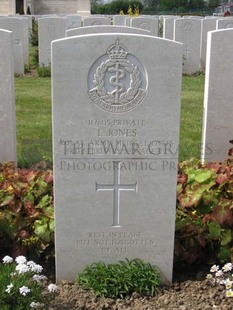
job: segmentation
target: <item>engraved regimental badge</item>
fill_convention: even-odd
[[[146,69],[136,57],[129,53],[128,48],[117,39],[115,43],[109,46],[105,54],[98,58],[90,69],[88,76],[88,93],[92,101],[102,110],[114,113],[123,113],[135,108],[142,102],[147,92],[147,87],[148,81]]]

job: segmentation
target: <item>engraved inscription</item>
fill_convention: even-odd
[[[155,240],[147,237],[141,232],[132,232],[119,231],[115,232],[93,232],[85,233],[82,238],[77,240],[76,243],[78,247],[96,247],[104,254],[111,254],[109,253],[122,254],[127,253],[130,247],[152,247],[158,249],[160,253],[164,253],[163,247],[158,245]]]
[[[147,74],[145,69],[137,58],[129,53],[128,48],[124,45],[120,43],[118,39],[107,49],[106,54],[99,58],[92,66],[88,75],[88,94],[92,101],[102,110],[114,113],[124,113],[138,106],[144,98],[147,92]]]
[[[139,24],[139,28],[142,29],[144,29],[150,31],[151,29],[151,27],[149,23],[147,22],[142,22]]]
[[[193,24],[190,22],[188,22],[184,24],[183,28],[185,32],[192,32],[193,30]]]
[[[120,227],[119,221],[120,215],[120,191],[133,191],[137,192],[137,182],[133,184],[120,184],[120,170],[121,162],[117,161],[113,161],[114,175],[114,183],[112,184],[98,184],[96,181],[96,192],[101,191],[109,191],[109,190],[114,192],[113,207],[113,227]]]
[[[233,28],[233,23],[229,23],[225,25],[227,26],[224,28]]]
[[[188,61],[189,59],[189,55],[191,52],[190,46],[189,45],[185,45],[184,48],[183,52],[184,54],[183,53],[184,59],[184,61]]]

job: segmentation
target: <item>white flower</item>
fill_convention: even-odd
[[[13,277],[18,274],[16,272],[12,272],[11,271],[10,276]]]
[[[225,272],[231,271],[233,267],[232,263],[227,263],[223,266],[222,270]]]
[[[48,287],[49,292],[55,292],[57,289],[58,288],[57,285],[53,284],[49,284]]]
[[[18,264],[16,267],[16,272],[17,270],[19,274],[25,273],[30,271],[30,268],[25,264]]]
[[[42,272],[43,268],[43,267],[38,264],[34,263],[36,262],[30,261],[28,263],[27,261],[27,266],[29,266],[31,271],[34,272],[38,273]]]
[[[35,264],[33,270],[32,271],[37,273],[41,273],[43,269],[43,267],[38,264]]]
[[[33,275],[32,279],[37,282],[41,282],[39,281],[43,280],[47,279],[47,277],[43,275],[39,275],[35,274],[36,275]]]
[[[212,279],[214,277],[210,274],[207,274],[206,279]]]
[[[213,273],[218,271],[219,270],[219,266],[217,265],[213,265],[210,270],[210,272],[212,272]]]
[[[28,261],[27,260],[25,256],[18,256],[18,258],[17,256],[15,260],[17,264],[24,264]]]
[[[7,289],[4,291],[7,292],[9,294],[10,293],[12,288],[13,288],[13,284],[12,283],[9,285],[7,285]]]
[[[233,297],[233,291],[230,289],[226,291],[226,297]]]
[[[44,306],[44,304],[37,302],[32,302],[30,305],[31,308],[39,308],[43,306]]]
[[[222,270],[218,270],[215,275],[217,277],[221,277],[223,274]]]
[[[228,277],[225,282],[225,286],[227,290],[230,289],[231,289],[233,281],[231,281]]]
[[[27,287],[25,286],[21,286],[23,287],[19,288],[20,294],[24,296],[26,296],[30,291],[31,290]]]
[[[13,258],[7,255],[7,257],[6,255],[3,259],[3,263],[5,264],[12,263],[13,262]]]

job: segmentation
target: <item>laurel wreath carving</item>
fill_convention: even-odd
[[[137,93],[139,88],[141,84],[140,73],[137,67],[132,64],[127,60],[123,59],[118,59],[114,60],[110,59],[102,63],[97,69],[95,75],[94,73],[94,78],[93,82],[96,87],[97,94],[102,98],[106,103],[113,104],[115,103],[113,94],[107,92],[104,86],[104,77],[106,72],[110,67],[114,66],[117,62],[126,69],[126,70],[131,76],[130,86],[128,90],[124,93],[121,94],[119,99],[121,104],[123,104],[127,103],[133,99]]]

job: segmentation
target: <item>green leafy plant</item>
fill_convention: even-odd
[[[144,295],[153,295],[156,293],[157,287],[160,283],[160,278],[158,270],[153,266],[148,263],[146,263],[139,259],[135,259],[131,260],[121,261],[119,263],[113,264],[105,264],[102,262],[95,263],[91,265],[86,267],[83,272],[78,275],[77,280],[78,284],[82,286],[86,289],[92,289],[97,296],[103,296],[112,298],[116,298],[118,297],[122,298],[127,295],[131,294],[135,292]]]
[[[179,169],[177,192],[176,238],[175,241],[175,257],[176,261],[185,261],[189,263],[200,262],[212,263],[216,261],[225,262],[233,259],[233,165],[233,159],[231,157],[222,163],[210,163],[202,164],[196,160],[189,160],[180,164]],[[231,148],[229,155],[233,153]]]
[[[9,162],[4,165],[0,165],[0,233],[1,241],[0,252],[2,253],[11,251],[11,255],[15,256],[19,254],[29,255],[30,253],[40,255],[43,253],[45,255],[53,256],[54,224],[54,218],[53,197],[52,190],[53,182],[52,169],[47,171],[31,169],[20,169],[15,167],[13,163]]]
[[[41,77],[51,77],[51,68],[52,67],[43,65],[39,67],[38,66],[37,73],[38,71],[38,76]]]
[[[33,261],[28,261],[24,256],[20,256],[16,257],[15,262],[11,256],[4,256],[2,265],[0,263],[0,310],[27,310],[31,309],[36,308],[44,309],[45,302],[49,300],[49,292],[52,293],[57,290],[57,286],[54,284],[49,284],[47,287],[46,281],[46,277],[40,274],[44,268]],[[46,286],[48,291],[45,293]]]

